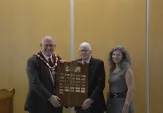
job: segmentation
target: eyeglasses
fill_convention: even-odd
[[[52,48],[50,47],[56,47],[56,45],[49,44],[51,45],[43,45],[47,48],[48,47]]]
[[[81,52],[90,52],[90,50],[78,50]]]

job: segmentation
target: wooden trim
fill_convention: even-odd
[[[15,88],[11,88],[13,89],[0,89],[0,100],[5,99],[7,99],[13,97],[15,93]]]

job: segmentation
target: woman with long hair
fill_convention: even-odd
[[[128,53],[126,49],[125,48],[121,46],[116,46],[118,47],[113,48],[109,54],[109,58],[108,58],[110,70],[109,78],[108,82],[109,84],[109,88],[107,102],[107,112],[110,113],[134,113],[133,105],[133,101],[134,85],[134,75],[132,71],[130,66],[131,64],[130,58]]]

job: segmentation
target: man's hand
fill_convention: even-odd
[[[93,100],[89,98],[85,100],[82,106],[82,109],[86,110],[87,109],[90,107],[93,102]]]
[[[60,60],[61,64],[62,63],[68,62],[65,60]]]
[[[60,101],[59,97],[58,97],[54,95],[52,95],[49,100],[54,107],[60,107],[60,105],[58,101],[59,99]]]

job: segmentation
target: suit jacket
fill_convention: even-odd
[[[92,99],[94,101],[91,106],[91,108],[90,108],[92,113],[96,113],[96,111],[106,110],[104,109],[106,109],[104,97],[103,92],[105,85],[105,77],[104,62],[102,60],[93,58],[92,56],[89,63],[88,76],[88,98]],[[81,59],[76,60],[79,61],[81,61]]]
[[[49,70],[48,66],[37,56],[35,55],[28,59],[28,60],[26,69],[28,77],[29,83],[29,87],[28,94],[26,100],[25,106],[25,110],[30,110],[39,111],[39,108],[41,111],[39,112],[53,112],[54,108],[50,102],[47,100],[54,94],[55,94],[54,90],[55,88],[55,84],[53,84],[51,76]],[[42,53],[40,52],[39,54],[43,57]],[[53,57],[55,57],[54,55]],[[59,58],[60,60],[60,57]]]

